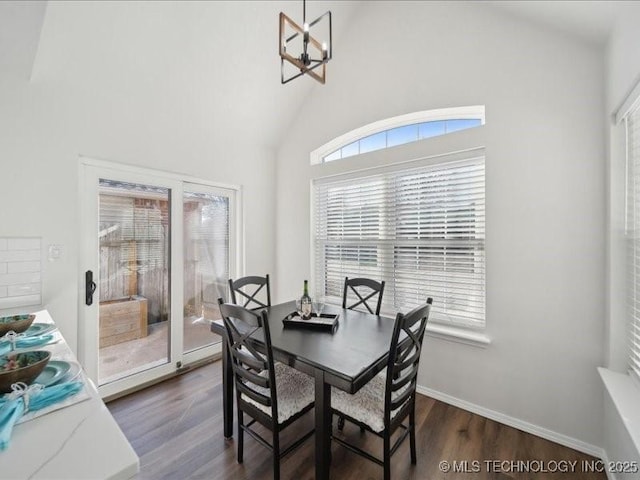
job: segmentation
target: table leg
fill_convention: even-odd
[[[227,339],[223,338],[222,347],[223,388],[223,411],[224,433],[224,438],[231,438],[233,435],[233,380],[232,363],[226,340]]]
[[[329,480],[331,456],[331,430],[332,426],[331,403],[331,387],[324,380],[324,372],[320,371],[316,371],[315,378],[315,476],[316,480]]]

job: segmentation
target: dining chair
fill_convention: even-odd
[[[240,278],[236,280],[229,279],[230,294],[231,302],[235,304],[240,304],[239,300],[243,302],[242,306],[254,310],[266,307],[271,306],[270,287],[269,276],[268,274],[263,277],[257,276],[248,276]],[[258,295],[266,286],[266,304],[264,299],[264,295]]]
[[[343,301],[342,308],[357,309],[362,306],[371,314],[379,315],[381,307],[385,284],[385,281],[380,282],[366,278],[351,278],[345,277],[343,293]],[[356,296],[356,302],[347,307],[347,299],[350,293]],[[372,301],[377,294],[377,302],[374,310],[366,301]]]
[[[365,307],[368,312],[372,314],[379,315],[381,307],[385,284],[384,281],[378,282],[374,280],[366,278],[351,278],[345,277],[343,292],[343,300],[342,307],[354,310],[357,310],[361,305]],[[347,300],[349,296],[349,292],[356,296],[356,302],[347,307]],[[344,416],[339,416],[338,423],[338,429],[341,430],[344,428],[345,420]],[[374,311],[366,301],[371,300],[377,295],[377,303]]]
[[[344,439],[334,435],[333,440],[350,450],[384,467],[384,480],[390,480],[390,464],[391,456],[408,436],[410,437],[411,463],[415,465],[417,460],[415,430],[415,401],[418,370],[423,339],[432,303],[432,298],[428,298],[425,304],[414,309],[405,315],[401,313],[397,314],[392,337],[386,371],[386,375],[379,375],[375,377],[353,395],[333,387],[331,405],[333,413],[343,416],[353,423],[375,434],[383,439],[383,456],[382,460],[349,443]],[[398,428],[404,429],[392,447],[390,438]],[[408,416],[408,426],[403,423]]]
[[[224,325],[227,333],[226,338],[231,358],[236,393],[238,442],[237,447],[237,463],[243,463],[244,431],[262,445],[271,450],[273,459],[273,480],[278,480],[280,476],[280,459],[292,451],[314,434],[314,429],[301,436],[284,450],[280,448],[279,433],[314,407],[314,380],[305,374],[279,362],[274,362],[267,313],[263,311],[259,313],[238,305],[225,303],[220,298],[218,301]],[[270,443],[251,427],[256,422],[270,430],[272,438]],[[259,341],[264,348],[256,349],[255,340]],[[252,418],[245,425],[244,417],[245,413]]]

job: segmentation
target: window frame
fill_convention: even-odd
[[[316,279],[315,247],[316,243],[316,222],[314,182],[319,180],[340,177],[346,178],[350,176],[357,177],[370,175],[372,171],[381,172],[390,169],[400,169],[441,162],[445,158],[450,160],[470,158],[471,152],[485,151],[486,138],[484,106],[469,106],[412,113],[375,122],[342,135],[311,152],[310,203],[309,207],[310,223],[310,278]],[[343,145],[383,130],[416,123],[461,118],[465,113],[472,118],[483,118],[482,123],[479,127],[462,130],[450,135],[441,135],[427,138],[397,146],[363,153],[337,161],[322,162],[322,157]],[[448,323],[429,322],[426,333],[432,337],[480,348],[486,348],[491,344],[489,312],[487,308],[487,280],[490,276],[490,272],[486,271],[488,263],[487,244],[485,238],[485,323],[483,329],[478,330]],[[485,180],[491,163],[485,157]],[[382,315],[393,316],[398,312],[387,312],[383,310]],[[485,181],[485,201],[486,197],[486,179]]]
[[[637,363],[640,356],[640,345],[632,346],[634,334],[632,332],[634,328],[640,330],[640,314],[636,316],[632,315],[630,301],[630,289],[636,290],[640,280],[640,274],[632,275],[633,266],[629,258],[633,249],[640,249],[640,229],[635,232],[630,215],[640,216],[639,213],[631,212],[630,203],[640,200],[640,172],[633,172],[634,160],[631,156],[631,142],[629,128],[630,118],[637,114],[636,122],[640,125],[640,82],[638,82],[613,115],[614,124],[612,145],[616,147],[616,138],[621,142],[621,151],[614,149],[612,163],[619,157],[625,161],[620,173],[623,179],[623,198],[620,203],[617,198],[610,198],[612,210],[622,203],[622,224],[624,228],[621,248],[612,241],[609,248],[610,273],[609,298],[610,318],[609,361],[612,367],[626,370],[636,387],[640,388],[640,367]],[[614,283],[617,278],[624,278],[620,283],[624,291],[623,296],[615,293]],[[614,310],[615,299],[624,303],[624,309]],[[610,175],[612,182],[618,178],[613,170]],[[640,169],[640,152],[638,154],[636,170]],[[635,181],[629,176],[633,173],[636,177],[636,185],[631,184]],[[616,129],[623,134],[620,137],[615,135]],[[640,146],[640,134],[638,134],[637,144]],[[633,196],[636,190],[639,198]],[[616,263],[619,258],[621,264]]]
[[[354,142],[379,133],[396,128],[422,123],[451,120],[474,119],[481,119],[481,125],[485,125],[485,109],[484,105],[446,108],[414,112],[377,121],[355,129],[333,139],[310,153],[310,165],[317,165],[332,162],[325,162],[324,158],[337,150]],[[336,161],[344,160],[348,158],[355,158],[370,152],[350,156]],[[386,149],[395,148],[402,145],[386,147]],[[417,141],[430,140],[426,138]]]
[[[628,273],[626,277],[627,304],[625,337],[626,341],[626,358],[629,374],[640,386],[640,315],[637,311],[637,307],[640,302],[638,295],[640,290],[640,273],[636,273],[635,262],[640,256],[640,211],[636,205],[640,198],[640,98],[630,106],[621,120],[624,124],[625,134],[625,158],[626,162],[625,175],[625,222],[626,266]]]

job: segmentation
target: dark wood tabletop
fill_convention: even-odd
[[[276,359],[314,377],[316,386],[315,414],[316,420],[316,479],[329,479],[331,421],[330,402],[332,386],[353,393],[357,391],[386,366],[395,319],[346,309],[332,305],[324,305],[323,313],[338,314],[338,326],[332,332],[284,325],[282,321],[285,317],[295,311],[295,301],[267,307],[273,352]],[[232,379],[231,368],[225,341],[223,345],[223,384],[225,437],[231,437],[233,421]],[[211,328],[213,332],[225,336],[222,320],[213,322]]]
[[[297,360],[314,368],[320,368],[326,373],[328,383],[353,394],[386,365],[394,323],[393,319],[345,309],[331,305],[325,305],[322,313],[338,314],[338,325],[334,332],[311,330],[299,327],[283,326],[282,319],[288,314],[295,311],[295,301],[268,307],[270,330],[273,349],[282,352],[289,357],[294,356]],[[304,367],[300,364],[299,369],[304,371]]]

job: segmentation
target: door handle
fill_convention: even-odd
[[[85,274],[85,302],[87,306],[92,305],[93,301],[93,295],[95,291],[97,286],[93,279],[93,272],[89,269]]]

